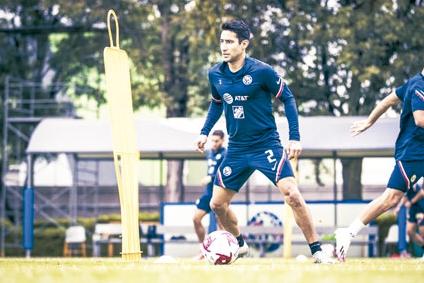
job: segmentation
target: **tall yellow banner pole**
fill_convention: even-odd
[[[139,233],[139,199],[138,182],[136,170],[139,159],[139,153],[136,147],[136,136],[133,112],[131,88],[129,65],[127,53],[119,48],[119,28],[117,16],[113,10],[109,10],[107,17],[108,30],[111,46],[104,49],[104,58],[108,105],[110,112],[114,162],[120,199],[122,230],[122,258],[126,260],[141,260],[141,255]],[[116,41],[114,45],[111,28],[111,19],[114,16],[116,33]]]
[[[287,259],[291,258],[292,238],[293,223],[294,219],[292,208],[286,203],[284,203],[284,207],[283,228],[283,236],[284,234],[283,243],[283,259]],[[298,173],[297,168],[298,160],[299,159],[295,158],[290,160],[291,165],[296,179],[297,182],[298,180]]]

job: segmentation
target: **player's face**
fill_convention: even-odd
[[[226,30],[221,31],[220,44],[221,53],[223,57],[223,61],[230,63],[233,63],[239,61],[239,60],[244,58],[245,54],[245,50],[248,44],[248,40],[243,40],[240,44],[235,32],[230,31]]]
[[[221,137],[216,135],[212,135],[211,140],[212,145],[211,146],[214,151],[216,151],[222,147],[224,141]]]

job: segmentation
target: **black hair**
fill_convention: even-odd
[[[237,36],[240,44],[243,40],[250,40],[250,30],[247,24],[245,23],[241,20],[231,20],[231,21],[223,23],[221,27],[222,30],[226,30],[234,32]]]
[[[216,130],[211,134],[217,136],[219,136],[222,140],[224,137],[224,132],[221,130]]]

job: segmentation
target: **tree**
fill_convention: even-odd
[[[388,94],[393,87],[402,84],[404,80],[422,69],[422,56],[424,49],[420,33],[416,32],[418,27],[423,25],[424,1],[408,1],[400,3],[389,1],[340,1],[336,4],[329,1],[286,1],[285,10],[289,10],[285,16],[290,24],[280,27],[287,32],[285,49],[290,52],[281,51],[286,55],[282,64],[286,66],[287,76],[291,81],[291,88],[298,96],[299,108],[301,115],[314,115],[319,114],[339,116],[344,115],[367,115],[378,101]],[[361,199],[361,184],[357,184],[357,176],[361,176],[362,158],[341,159],[343,166],[343,199]]]
[[[423,44],[418,31],[423,24],[423,1],[359,0],[330,1],[294,0],[222,1],[179,0],[99,1],[62,0],[26,1],[17,4],[10,0],[5,0],[0,5],[0,9],[6,16],[0,18],[0,39],[2,46],[0,61],[0,79],[3,84],[6,74],[34,81],[73,82],[79,91],[73,95],[94,99],[99,105],[104,103],[102,49],[109,44],[105,23],[108,9],[114,9],[117,13],[120,28],[121,48],[127,51],[132,62],[131,70],[134,108],[145,107],[166,107],[166,117],[185,117],[202,115],[209,104],[210,98],[207,71],[212,65],[220,60],[218,39],[221,23],[231,18],[243,19],[252,29],[252,41],[248,51],[249,55],[264,61],[277,68],[286,79],[296,97],[301,115],[365,115],[392,88],[422,68]],[[360,198],[360,188],[346,179],[345,198]],[[181,190],[181,163],[168,171],[178,174],[173,185],[176,191]],[[275,108],[277,113],[284,115],[282,108]],[[362,163],[361,159],[351,160],[342,161]]]

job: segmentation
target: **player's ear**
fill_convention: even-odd
[[[241,42],[241,44],[244,50],[245,49],[247,48],[249,44],[249,40],[245,39]]]

